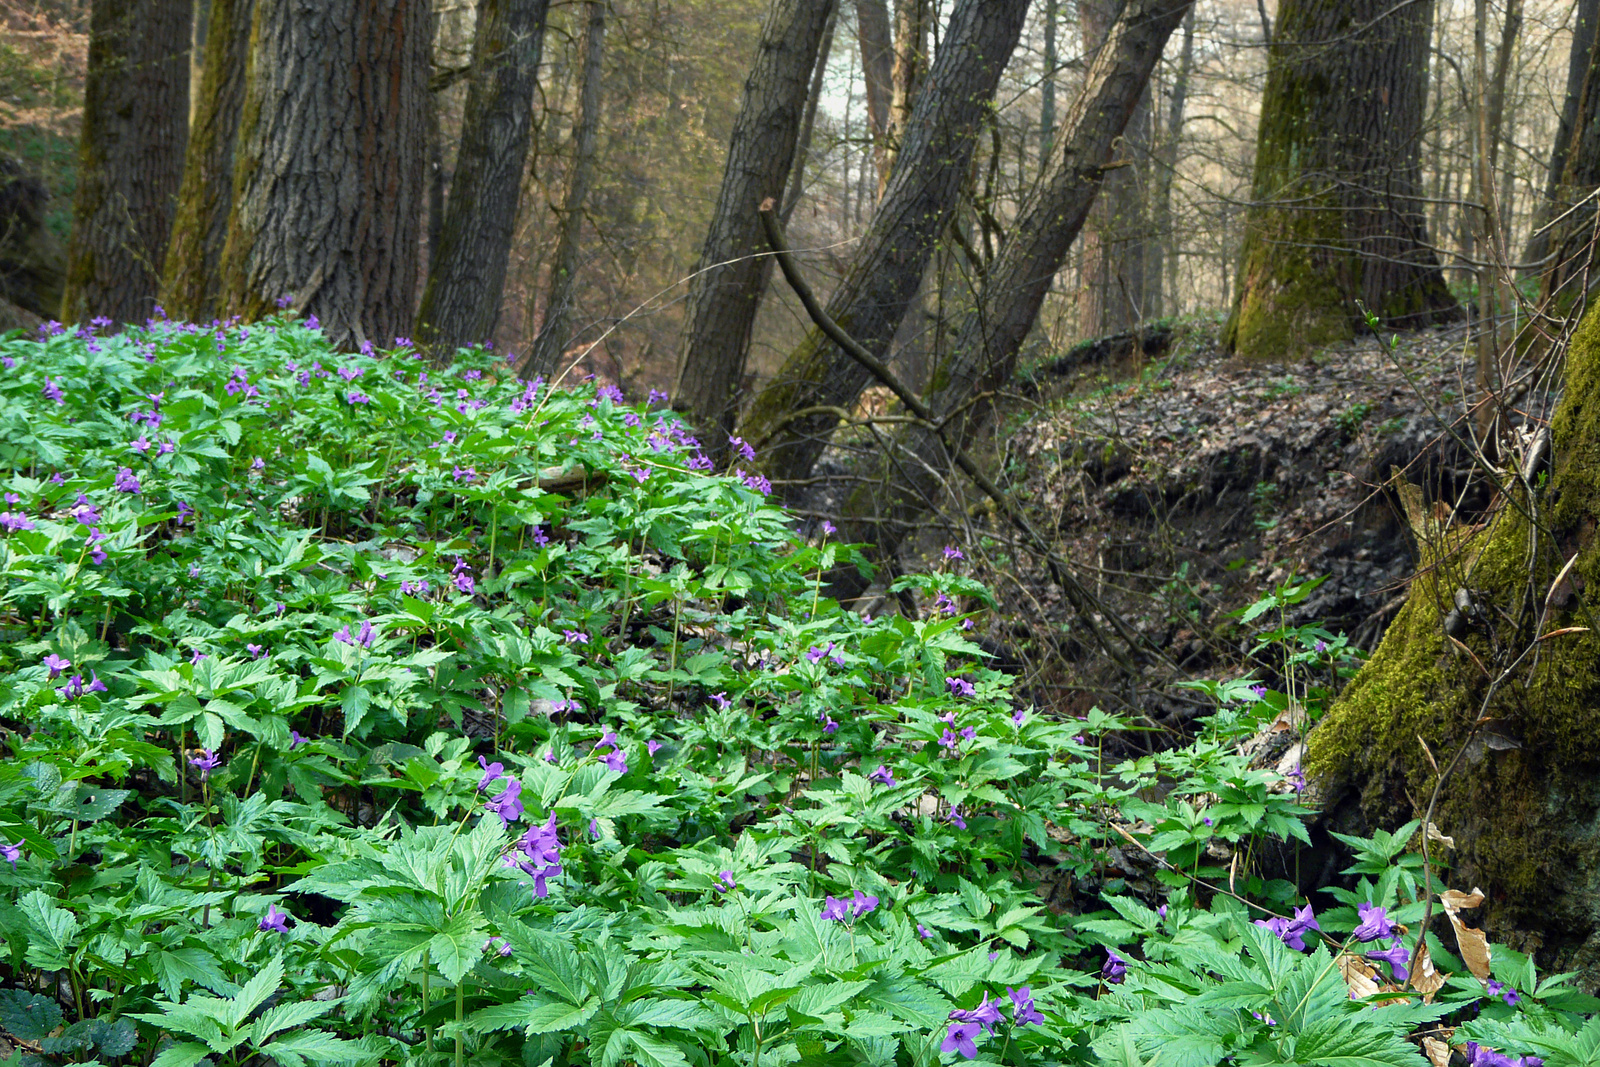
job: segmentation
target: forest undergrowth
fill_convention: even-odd
[[[1291,682],[1270,689],[1249,678],[1200,685],[1212,706],[1186,745],[1119,762],[1106,743],[1138,724],[1094,708],[1074,717],[1026,703],[976,640],[995,604],[957,542],[932,570],[898,578],[900,614],[847,613],[822,593],[827,569],[859,554],[824,525],[804,539],[755,473],[715,473],[675,414],[594,383],[522,383],[482,349],[441,370],[405,344],[338,354],[310,322],[282,318],[243,327],[154,322],[111,335],[89,328],[0,341],[0,628],[0,1061],[25,1067],[73,1063],[165,1067],[401,1063],[717,1065],[1003,1063],[1404,1065],[1600,1063],[1600,1004],[1470,928],[1474,896],[1416,850],[1419,825],[1344,843],[1352,865],[1313,901],[1268,859],[1310,845],[1297,771],[1255,767],[1241,743],[1314,702],[1292,679],[1336,668],[1344,645],[1332,631],[1283,624],[1281,585],[1249,616]],[[1032,872],[1049,865],[1096,887],[1069,909],[1045,907]],[[1157,872],[1138,892],[1115,872],[1128,852]]]

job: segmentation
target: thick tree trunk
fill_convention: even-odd
[[[68,323],[102,316],[118,323],[141,322],[153,311],[183,171],[188,127],[192,0],[96,0],[91,9],[89,58],[66,284],[61,316]]]
[[[1555,209],[1566,171],[1567,161],[1578,125],[1585,84],[1594,58],[1597,30],[1600,26],[1600,0],[1578,0],[1575,10],[1565,96],[1551,153],[1545,194],[1534,215],[1531,236],[1522,257],[1524,264],[1538,264],[1549,254],[1551,246],[1548,224],[1560,213]]]
[[[223,260],[228,309],[251,320],[274,312],[286,296],[292,308],[315,316],[334,345],[347,348],[410,333],[422,220],[429,15],[426,0],[256,0],[250,76],[236,150],[235,201]]]
[[[604,0],[587,0],[585,46],[578,119],[574,133],[574,154],[563,206],[562,223],[552,267],[544,321],[521,367],[521,377],[551,376],[570,339],[571,315],[585,202],[591,182],[597,148],[600,116],[606,5]]]
[[[881,353],[893,336],[919,284],[935,244],[954,209],[1003,68],[1017,44],[1028,0],[957,0],[944,41],[908,122],[889,184],[845,276],[827,304],[828,313],[869,350]],[[780,368],[776,380],[759,394],[746,417],[741,435],[765,449],[764,468],[777,480],[800,480],[808,475],[838,420],[831,414],[792,417],[804,408],[851,405],[871,376],[814,329]]]
[[[1238,290],[1223,339],[1229,348],[1249,358],[1272,359],[1353,336],[1362,319],[1357,300],[1392,326],[1415,327],[1459,316],[1427,240],[1420,196],[1419,149],[1425,108],[1432,0],[1396,5],[1387,0],[1283,0],[1274,31],[1258,138],[1252,205],[1247,219]]]
[[[1195,0],[1129,0],[1121,18],[1112,26],[1060,128],[1049,169],[1027,197],[1001,251],[987,273],[976,304],[954,327],[950,353],[935,371],[927,405],[946,425],[947,438],[964,449],[991,414],[992,401],[978,398],[1002,388],[1015,372],[1017,357],[1073,241],[1085,223],[1115,143],[1137,107],[1168,38]],[[848,504],[846,533],[851,539],[873,541],[886,558],[894,553],[917,517],[938,497],[941,479],[954,465],[940,437],[921,427],[899,433],[883,462],[881,483],[857,489]]]
[[[42,319],[54,318],[60,311],[64,289],[66,266],[66,251],[44,220],[50,195],[43,183],[25,170],[18,161],[7,155],[0,155],[0,299]]]
[[[771,272],[757,211],[764,200],[781,198],[793,163],[801,127],[816,102],[808,97],[820,46],[836,5],[829,0],[776,0],[769,7],[732,136],[717,204],[696,271],[690,280],[674,395],[675,405],[692,413],[703,429],[702,442],[712,456],[720,456],[737,416],[737,391],[744,374],[752,327]]]
[[[894,56],[887,0],[855,0],[858,45],[862,62],[869,126],[880,193],[887,183],[892,153],[890,141]]]
[[[222,259],[232,201],[235,146],[247,83],[253,0],[210,0],[205,49],[177,208],[162,278],[161,301],[171,317],[205,322],[222,314]]]
[[[1118,147],[1119,166],[1106,173],[1081,235],[1083,286],[1079,294],[1079,333],[1087,337],[1121,332],[1139,324],[1148,314],[1146,287],[1147,262],[1151,237],[1146,200],[1149,193],[1151,98],[1147,85],[1126,125]],[[1078,0],[1084,47],[1091,54],[1103,45],[1122,5],[1116,0]]]
[[[1575,34],[1574,70],[1579,58],[1576,52],[1578,38],[1587,30],[1588,48],[1582,58],[1586,61],[1579,87],[1561,173],[1549,205],[1547,217],[1556,221],[1547,228],[1548,263],[1541,280],[1541,300],[1557,314],[1565,315],[1581,309],[1589,297],[1580,289],[1594,286],[1595,204],[1587,199],[1600,185],[1600,47],[1596,47],[1597,33],[1581,24]],[[1593,10],[1585,10],[1589,0],[1579,7],[1579,19],[1600,21]]]
[[[1493,939],[1538,950],[1541,971],[1578,970],[1577,989],[1600,985],[1600,730],[1600,648],[1594,599],[1600,587],[1600,538],[1595,537],[1595,516],[1600,513],[1600,309],[1590,309],[1567,353],[1562,397],[1551,427],[1549,479],[1543,466],[1501,476],[1502,507],[1480,526],[1446,525],[1415,488],[1399,487],[1421,558],[1406,603],[1369,660],[1309,738],[1305,770],[1331,827],[1355,834],[1423,817],[1442,770],[1463,759],[1440,789],[1433,823],[1455,842],[1447,853],[1453,887],[1479,886],[1486,892],[1485,923]]]
[[[498,318],[530,138],[533,99],[549,0],[482,0],[478,5],[472,64],[460,145],[438,242],[432,249],[428,277],[417,315],[416,336],[436,358],[446,359],[460,347],[490,339]]]
[[[895,0],[894,62],[892,72],[893,95],[891,101],[889,142],[896,148],[902,141],[915,104],[917,95],[928,72],[928,40],[935,16],[931,0]]]

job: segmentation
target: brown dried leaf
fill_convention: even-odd
[[[1482,891],[1476,887],[1469,893],[1453,890],[1447,890],[1441,893],[1440,899],[1447,912],[1452,913],[1459,909],[1466,908],[1475,908],[1481,905],[1485,897]]]
[[[1423,994],[1424,1002],[1431,1003],[1433,996],[1445,984],[1445,976],[1438,972],[1434,966],[1424,941],[1417,955],[1416,965],[1412,971],[1409,981],[1410,986]]]
[[[1447,889],[1440,898],[1457,937],[1458,947],[1462,960],[1480,981],[1487,981],[1490,975],[1491,949],[1483,932],[1466,926],[1461,920],[1458,913],[1462,908],[1475,908],[1482,904],[1485,895],[1476,886],[1469,894]]]
[[[1374,967],[1360,956],[1344,953],[1337,958],[1336,964],[1348,987],[1352,999],[1364,999],[1377,993],[1380,987],[1376,979],[1377,973]]]
[[[1430,822],[1427,827],[1427,831],[1429,840],[1439,842],[1450,848],[1455,848],[1455,843],[1453,837],[1446,835],[1439,830],[1436,824]]]
[[[1423,1050],[1433,1067],[1448,1067],[1451,1054],[1450,1046],[1446,1041],[1439,1038],[1429,1036],[1422,1039]]]

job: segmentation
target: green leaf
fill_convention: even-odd
[[[62,970],[71,967],[71,948],[79,927],[79,920],[70,912],[57,906],[53,899],[40,890],[35,889],[24,896],[18,905],[27,923],[29,935],[24,957],[29,964],[42,970]]]
[[[475,1032],[484,1032],[522,1028],[527,1036],[571,1030],[589,1021],[599,1009],[600,1000],[592,996],[582,1006],[542,999],[537,993],[512,1003],[490,1006],[473,1013],[466,1021],[469,1029]]]
[[[168,1047],[152,1061],[150,1067],[192,1067],[211,1053],[206,1045],[192,1042],[179,1042]]]
[[[51,998],[14,989],[0,990],[0,1028],[23,1040],[37,1042],[42,1040],[62,1023],[62,1013],[58,1004]]]

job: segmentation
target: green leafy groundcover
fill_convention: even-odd
[[[1104,713],[1061,723],[1019,704],[967,633],[988,599],[953,549],[939,571],[901,580],[920,616],[862,619],[820,596],[820,574],[851,548],[799,536],[753,474],[713,475],[678,419],[588,384],[564,391],[518,381],[483,350],[440,370],[409,351],[334,353],[310,320],[240,327],[152,323],[107,337],[90,329],[0,340],[0,733],[0,1054],[23,1067],[68,1063],[333,1065],[398,1062],[552,1065],[1047,1063],[1418,1065],[1421,1034],[1445,1035],[1481,1062],[1595,1062],[1600,1039],[1583,999],[1499,949],[1496,991],[1458,972],[1429,1004],[1392,982],[1405,928],[1364,946],[1373,904],[1414,925],[1422,912],[1411,829],[1358,847],[1352,883],[1313,928],[1290,886],[1249,876],[1253,840],[1306,837],[1294,791],[1275,773],[1249,769],[1232,743],[1266,701],[1229,709],[1193,747],[1105,768],[1099,740],[1129,724]],[[1105,910],[1063,917],[1040,906],[1030,873],[1043,864],[1101,880]],[[1162,860],[1160,909],[1126,895],[1105,859],[1129,835]],[[1383,1006],[1352,998],[1342,949],[1378,952]],[[1462,972],[1442,945],[1430,944],[1440,970]]]

